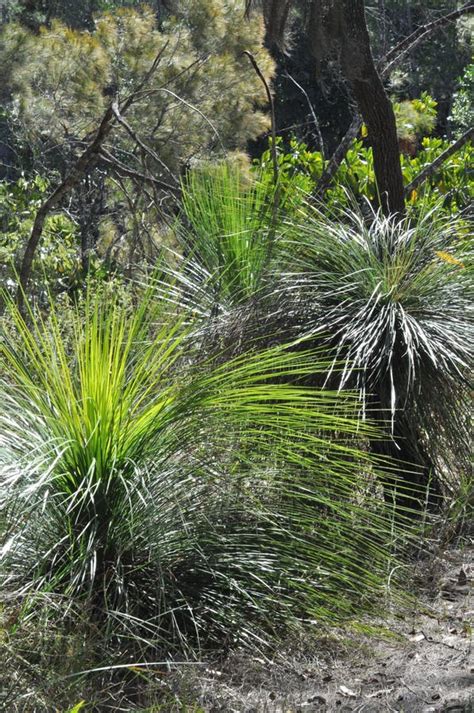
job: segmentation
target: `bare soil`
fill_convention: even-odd
[[[272,661],[235,655],[222,664],[208,667],[191,684],[197,706],[184,706],[180,710],[210,713],[301,713],[348,712],[383,713],[388,710],[403,713],[474,713],[474,659],[472,647],[472,634],[474,627],[474,604],[472,595],[474,575],[474,547],[472,543],[449,551],[430,561],[429,570],[424,567],[415,575],[422,584],[419,602],[414,611],[392,612],[384,623],[393,634],[392,638],[376,639],[372,637],[331,635],[310,652],[293,650]]]

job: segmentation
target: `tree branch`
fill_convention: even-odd
[[[169,191],[179,195],[181,192],[180,188],[167,183],[150,175],[147,175],[134,170],[125,165],[108,151],[102,147],[100,151],[100,159],[110,166],[118,173],[123,176],[128,177],[143,182],[147,182],[152,184],[161,190]]]
[[[396,45],[383,57],[379,63],[379,68],[382,78],[386,78],[401,61],[410,52],[419,44],[445,25],[455,21],[464,15],[474,12],[474,2],[471,0],[460,8],[431,22],[419,27],[411,34]]]
[[[116,117],[116,113],[119,113],[117,101],[113,101],[104,112],[98,128],[95,133],[86,137],[83,142],[93,138],[79,157],[69,173],[44,202],[37,211],[31,232],[24,253],[19,271],[19,280],[16,298],[19,309],[23,311],[26,293],[31,274],[34,257],[43,233],[44,225],[47,215],[61,203],[62,199],[76,187],[84,175],[90,171],[98,161],[102,145],[112,130]],[[139,93],[150,79],[158,66],[167,46],[167,42],[157,54],[151,66],[135,89],[124,101],[122,107],[122,112],[126,111],[136,100]]]
[[[98,159],[101,146],[112,130],[114,119],[113,104],[111,104],[104,113],[93,140],[86,148],[80,156],[70,172],[60,184],[43,203],[37,211],[31,233],[26,246],[19,272],[19,283],[16,298],[19,309],[23,308],[27,288],[31,274],[33,261],[35,253],[42,236],[45,221],[49,213],[57,207],[63,198],[77,185],[84,175],[91,169]]]
[[[411,193],[416,188],[437,171],[437,170],[447,159],[458,151],[465,144],[474,137],[474,128],[470,128],[455,142],[443,152],[430,164],[417,175],[405,188],[405,195],[408,197]]]
[[[406,56],[410,52],[419,44],[427,39],[444,26],[474,11],[474,4],[472,0],[454,11],[420,27],[392,48],[378,63],[378,69],[383,79],[387,78]],[[322,198],[328,189],[352,142],[357,136],[362,124],[360,116],[356,113],[349,128],[332,156],[315,189],[314,194],[317,198]]]
[[[320,148],[320,152],[324,161],[325,155],[325,150],[323,138],[320,128],[319,122],[315,111],[308,94],[302,85],[297,82],[292,75],[290,75],[288,71],[285,71],[285,76],[301,91],[305,98],[312,117]]]
[[[264,86],[271,112],[271,133],[272,139],[271,148],[271,152],[273,168],[273,176],[274,188],[272,204],[272,211],[270,228],[268,238],[268,244],[267,261],[271,256],[273,248],[277,224],[278,213],[280,205],[281,192],[281,188],[279,180],[279,168],[277,152],[276,119],[274,101],[270,87],[255,58],[249,51],[246,50],[242,53],[248,57],[258,77]]]
[[[358,112],[355,113],[349,128],[331,157],[316,186],[313,195],[318,198],[322,198],[329,187],[336,173],[353,141],[357,136],[361,127],[361,118]]]
[[[271,131],[272,141],[271,152],[274,176],[274,183],[276,188],[278,183],[279,171],[277,155],[276,134],[276,123],[274,101],[273,96],[268,83],[266,79],[261,71],[255,58],[249,51],[246,50],[242,53],[248,57],[253,67],[255,72],[262,83],[265,89],[270,108],[271,116]]]

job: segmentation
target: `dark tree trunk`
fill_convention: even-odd
[[[400,162],[400,156],[394,112],[373,59],[365,16],[364,0],[335,0],[339,10],[340,21],[338,25],[340,54],[343,71],[350,84],[361,114],[368,130],[368,135],[373,151],[375,177],[377,182],[382,210],[385,214],[394,213],[403,214],[405,209],[403,181]]]

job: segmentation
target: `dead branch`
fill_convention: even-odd
[[[103,116],[93,140],[82,153],[68,175],[43,203],[37,211],[31,233],[26,246],[19,272],[19,283],[16,296],[16,300],[19,308],[23,308],[27,288],[31,274],[33,261],[35,253],[42,236],[46,218],[61,202],[64,197],[73,190],[87,172],[97,163],[101,146],[112,130],[114,119],[113,104],[108,107]]]
[[[154,150],[146,144],[142,140],[125,119],[117,106],[116,105],[113,109],[116,120],[126,131],[135,143],[141,148],[144,153],[148,155],[162,167],[171,177],[174,181],[178,189],[179,185],[178,182],[168,167]]]
[[[405,57],[409,53],[417,46],[445,25],[455,21],[464,15],[474,12],[474,2],[470,1],[460,8],[418,28],[411,34],[396,45],[383,57],[379,63],[379,68],[382,78],[388,77],[393,70]]]
[[[352,143],[357,136],[361,127],[362,122],[358,111],[354,116],[348,130],[337,147],[317,184],[313,195],[318,198],[322,198],[329,187],[336,173]]]
[[[116,113],[119,113],[118,105],[115,100],[107,108],[103,115],[98,128],[95,133],[86,137],[83,141],[91,140],[77,160],[69,173],[44,202],[37,211],[31,232],[24,253],[19,271],[19,280],[16,298],[19,309],[23,310],[27,289],[31,274],[34,257],[43,233],[45,221],[50,212],[57,208],[63,198],[67,195],[77,186],[80,181],[98,162],[102,145],[112,130],[116,117]],[[157,54],[150,68],[136,88],[124,101],[121,109],[124,114],[136,101],[139,94],[155,72],[167,46],[167,42]]]
[[[302,85],[297,82],[291,74],[286,70],[285,75],[301,92],[305,98],[312,117],[315,130],[317,135],[320,148],[320,152],[324,161],[325,155],[325,151],[323,138],[317,116],[308,94]]]
[[[161,190],[169,191],[180,196],[181,191],[178,186],[174,186],[152,176],[141,173],[130,168],[124,164],[103,147],[100,150],[100,156],[101,160],[115,170],[119,175],[131,178],[140,182],[148,183],[152,184]]]
[[[436,172],[441,165],[451,156],[457,152],[463,146],[474,137],[474,128],[470,128],[456,141],[443,152],[430,164],[413,179],[405,188],[405,195],[409,196],[414,189],[415,189]]]

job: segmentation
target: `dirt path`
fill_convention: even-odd
[[[206,713],[285,713],[337,712],[382,713],[389,711],[404,713],[474,713],[474,656],[472,646],[472,634],[474,627],[474,604],[472,596],[474,573],[474,549],[473,545],[444,554],[435,565],[435,575],[430,578],[424,574],[426,593],[421,599],[419,610],[395,617],[388,623],[398,638],[389,641],[360,638],[323,643],[320,650],[304,657],[296,652],[292,664],[236,659],[230,661],[219,670],[208,670],[199,680],[199,704]],[[422,603],[429,608],[429,614],[422,612]]]

